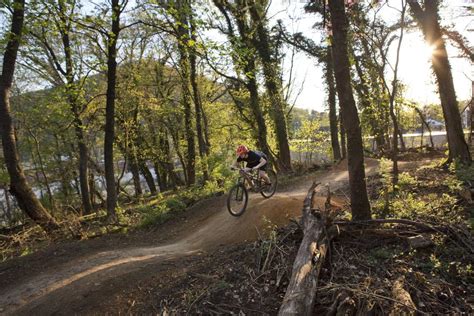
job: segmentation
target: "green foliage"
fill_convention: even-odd
[[[459,191],[462,186],[462,182],[457,177],[456,169],[453,164],[449,172],[444,171],[434,163],[431,165],[421,167],[415,172],[404,172],[399,175],[399,182],[394,191],[391,185],[391,175],[389,171],[390,160],[382,160],[380,169],[382,174],[381,185],[379,192],[379,198],[373,201],[374,214],[385,217],[385,216],[415,220],[422,220],[430,222],[436,222],[465,223],[469,220],[466,215],[457,205]],[[462,167],[462,172],[469,174],[469,167]]]
[[[400,189],[409,188],[407,187],[412,187],[416,186],[418,182],[417,181],[416,177],[412,176],[407,172],[403,172],[399,174],[398,181],[398,185]]]
[[[290,147],[292,151],[307,155],[310,160],[314,156],[326,157],[330,155],[330,136],[328,131],[321,128],[323,123],[322,118],[314,117],[300,118],[300,125],[295,133],[295,139],[291,143]]]
[[[166,196],[161,195],[136,208],[137,212],[141,214],[141,220],[139,226],[142,227],[149,227],[161,224],[172,218],[178,213],[183,211],[192,204],[198,201],[212,196],[219,193],[223,192],[226,186],[223,187],[216,182],[212,181],[208,181],[202,188],[194,187],[187,189],[182,189]]]
[[[459,162],[460,161],[455,161],[455,162],[451,164],[449,170],[453,173],[454,173],[457,179],[462,182],[465,183],[469,181],[474,181],[474,165],[472,162],[471,165],[465,165]]]

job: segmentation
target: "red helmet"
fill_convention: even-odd
[[[245,154],[249,152],[249,149],[244,145],[240,145],[238,146],[236,151],[237,155]]]

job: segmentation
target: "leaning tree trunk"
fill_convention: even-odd
[[[343,122],[347,136],[348,158],[348,165],[351,207],[353,220],[366,219],[370,219],[371,215],[370,206],[367,193],[365,178],[365,173],[363,147],[359,117],[357,111],[351,85],[350,67],[347,49],[347,34],[348,26],[344,4],[344,0],[329,0],[329,6],[333,31],[333,54],[336,85],[342,111]]]
[[[438,9],[439,0],[425,0],[424,4],[425,8],[424,11],[416,0],[408,2],[424,34],[426,42],[434,48],[431,58],[432,65],[437,81],[446,128],[449,152],[449,160],[458,159],[464,163],[471,164],[471,158],[469,149],[464,137],[459,110],[454,87],[451,69],[446,49],[439,22]]]
[[[316,182],[311,187],[304,201],[302,222],[304,235],[294,262],[292,271],[292,275],[281,306],[278,315],[311,315],[313,310],[316,293],[316,289],[320,270],[324,262],[329,243],[325,231],[326,221],[324,216],[319,212],[313,210],[313,199],[315,194]]]
[[[0,79],[0,129],[2,136],[2,143],[5,162],[10,178],[10,191],[17,200],[19,206],[25,213],[45,230],[50,231],[57,229],[59,226],[39,201],[35,195],[27,182],[26,177],[20,164],[19,155],[17,149],[14,129],[10,112],[10,96],[17,54],[19,46],[23,25],[25,0],[18,0],[14,2],[14,8],[11,27],[11,32],[7,42],[3,59],[3,64],[2,73]]]
[[[255,25],[257,35],[253,43],[258,54],[262,62],[266,88],[267,90],[271,105],[271,112],[275,126],[275,131],[278,147],[278,162],[281,170],[286,171],[291,171],[291,159],[288,138],[288,134],[285,113],[285,107],[282,87],[280,78],[281,72],[278,62],[272,55],[277,55],[272,50],[269,35],[265,25],[265,17],[262,13],[265,9],[262,4],[257,1],[250,6],[250,14]]]
[[[140,167],[140,171],[144,177],[151,194],[154,195],[156,195],[157,194],[157,190],[154,179],[151,172],[148,167],[145,161],[141,161],[139,167]]]

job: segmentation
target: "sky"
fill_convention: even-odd
[[[429,48],[425,43],[420,31],[416,30],[406,33],[402,43],[399,70],[399,78],[407,87],[405,94],[407,98],[421,104],[439,103],[439,96],[436,91],[436,86],[429,63]],[[293,99],[295,98],[298,90],[302,87],[302,91],[296,101],[297,107],[321,111],[325,109],[326,94],[322,70],[315,60],[302,53],[298,53],[295,57],[293,78],[297,78],[293,90]],[[273,25],[280,18],[290,32],[301,32],[308,37],[317,40],[321,34],[312,27],[317,19],[315,15],[304,13],[304,6],[307,0],[273,0],[269,8],[270,24]],[[472,80],[474,80],[474,67],[466,58],[454,58],[459,55],[457,50],[451,46],[448,46],[448,53],[451,65],[457,97],[459,101],[470,99],[471,95]],[[466,38],[470,44],[474,44],[474,16],[452,18],[459,15],[461,4],[474,7],[474,0],[449,0],[449,7],[441,9],[443,26],[452,25]],[[385,5],[380,13],[387,21],[396,21],[399,17],[399,13]],[[394,64],[395,58],[394,52],[397,44],[392,44],[393,50],[389,57]],[[400,0],[390,0],[389,5],[394,6],[399,6]],[[288,77],[289,67],[284,66],[284,72]],[[289,56],[284,64],[290,65]]]

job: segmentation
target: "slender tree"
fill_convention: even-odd
[[[197,59],[197,49],[196,20],[190,12],[189,17],[189,36],[192,44],[189,48],[190,68],[190,78],[193,94],[193,99],[195,107],[195,111],[196,133],[198,141],[198,148],[200,157],[201,167],[203,174],[204,181],[208,181],[209,175],[207,161],[209,153],[209,145],[206,140],[205,134],[203,129],[204,117],[203,103],[198,82]]]
[[[325,74],[328,92],[329,119],[330,123],[331,143],[333,155],[333,159],[338,162],[342,157],[339,143],[338,134],[338,123],[336,105],[336,89],[334,79],[334,66],[332,52],[332,47],[328,45],[326,53],[326,58],[327,62],[326,65]]]
[[[189,18],[191,11],[190,3],[185,0],[176,0],[177,42],[179,54],[179,70],[181,75],[182,97],[182,102],[184,110],[185,132],[185,136],[187,144],[187,152],[186,156],[187,168],[187,185],[191,185],[195,183],[196,179],[196,170],[195,163],[196,159],[195,144],[195,136],[193,124],[192,122],[193,118],[191,91],[191,65],[189,48],[188,44],[190,39],[189,28]]]
[[[2,143],[5,162],[10,178],[10,191],[16,198],[19,206],[26,214],[47,231],[51,231],[57,229],[58,225],[39,201],[36,197],[28,183],[20,163],[19,156],[16,145],[15,132],[12,122],[12,117],[10,113],[10,95],[17,55],[23,28],[25,0],[17,0],[13,2],[13,12],[11,26],[11,30],[8,36],[3,61],[2,73],[0,79],[0,129],[2,137]]]
[[[329,6],[333,36],[333,46],[334,69],[336,82],[336,86],[341,107],[343,123],[347,134],[348,160],[348,164],[352,218],[354,220],[363,220],[370,219],[371,215],[370,206],[367,193],[365,178],[365,173],[363,147],[359,117],[357,111],[353,95],[351,83],[350,66],[347,49],[347,36],[348,24],[344,4],[344,0],[329,0]]]
[[[120,16],[126,3],[121,6],[118,0],[112,0],[111,3],[111,30],[107,37],[107,81],[106,104],[105,138],[104,141],[104,155],[105,173],[107,196],[107,212],[109,221],[113,222],[118,221],[115,210],[117,199],[116,185],[115,182],[113,149],[115,137],[115,108],[117,68],[117,42],[120,31]]]

